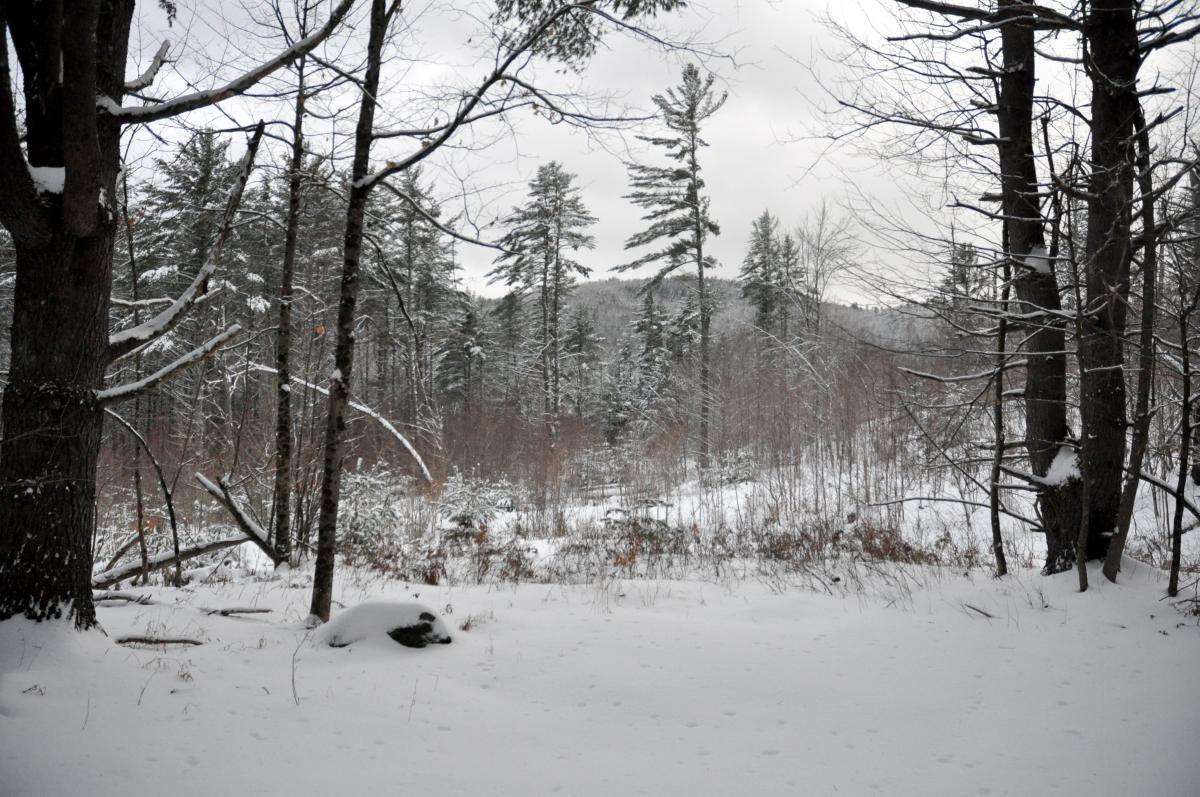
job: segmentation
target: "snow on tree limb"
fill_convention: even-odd
[[[227,481],[223,478],[216,484],[198,472],[194,475],[201,486],[223,505],[232,516],[242,532],[274,561],[278,564],[280,560],[269,543],[269,535],[258,522],[253,519],[230,493]]]
[[[434,481],[431,474],[422,458],[410,441],[385,418],[373,409],[357,401],[349,400],[349,406],[375,420],[397,439],[412,456],[420,468],[425,478],[429,482]],[[292,374],[291,380],[307,388],[328,396],[330,391]],[[276,369],[262,365],[253,365],[252,368],[261,372],[273,374],[277,373]]]
[[[139,77],[125,83],[124,88],[126,92],[135,93],[143,90],[151,86],[161,68],[167,61],[166,57],[170,48],[170,41],[164,41],[156,52],[146,70]]]
[[[106,589],[143,572],[142,562],[138,559],[93,575],[91,581],[93,589]],[[209,553],[237,546],[247,541],[243,535],[228,537],[200,544],[181,550],[178,559],[182,561]],[[150,558],[146,572],[153,572],[173,566],[176,562],[176,557],[173,551],[167,551]]]
[[[208,290],[208,283],[215,270],[230,232],[254,163],[255,156],[264,130],[264,123],[260,120],[248,143],[247,151],[239,167],[237,178],[228,195],[219,233],[192,282],[169,306],[145,322],[113,334],[110,338],[106,356],[110,362],[125,356],[164,335],[176,326],[186,314]]]
[[[332,13],[324,26],[271,59],[220,87],[181,96],[167,101],[141,106],[121,106],[109,97],[100,96],[96,103],[102,111],[124,123],[145,123],[163,119],[216,104],[228,98],[242,94],[273,73],[307,54],[330,35],[351,9],[354,0],[342,0]]]
[[[154,387],[172,377],[179,371],[211,355],[215,349],[241,331],[241,325],[234,324],[205,343],[155,372],[139,380],[112,388],[97,391],[96,398],[99,404],[104,405],[126,400]]]

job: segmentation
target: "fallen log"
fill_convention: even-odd
[[[206,614],[210,616],[216,614],[224,617],[228,617],[232,615],[269,613],[273,610],[266,608],[244,607],[232,607],[220,609],[205,609]]]
[[[155,572],[175,565],[177,560],[181,562],[209,553],[237,546],[247,541],[245,537],[240,535],[208,542],[182,549],[177,558],[172,550],[150,558],[145,572]],[[107,589],[126,579],[143,572],[143,563],[139,560],[92,575],[92,589]]]
[[[149,605],[155,603],[148,594],[140,594],[136,595],[131,593],[123,592],[106,591],[104,592],[98,592],[93,595],[93,601],[97,603],[108,601],[115,601],[133,603],[140,605]]]
[[[116,644],[125,645],[133,644],[154,646],[169,645],[181,645],[198,646],[204,643],[200,640],[184,637],[161,637],[139,636],[125,636],[115,639]]]

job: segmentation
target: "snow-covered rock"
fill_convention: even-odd
[[[332,647],[344,647],[358,642],[382,639],[386,636],[406,647],[422,648],[430,644],[450,644],[451,637],[445,624],[428,606],[414,602],[370,601],[348,609],[338,615],[321,629],[318,640]]]

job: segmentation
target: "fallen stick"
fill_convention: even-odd
[[[229,513],[245,536],[257,545],[277,567],[282,561],[269,543],[269,536],[260,524],[256,522],[232,495],[227,481],[223,478],[215,484],[198,471],[195,476],[201,486],[213,496]]]
[[[123,645],[134,644],[155,646],[162,645],[185,645],[198,646],[204,643],[200,640],[184,637],[160,637],[138,636],[125,636],[115,640],[117,644]]]
[[[242,607],[230,607],[232,608],[214,609],[205,609],[206,614],[210,616],[216,614],[225,617],[242,614],[254,614],[269,613],[273,610],[266,608]]]
[[[964,603],[963,605],[968,609],[972,610],[985,617],[991,619],[995,619],[995,616],[973,605]]]

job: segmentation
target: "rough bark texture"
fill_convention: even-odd
[[[1140,62],[1133,0],[1109,0],[1091,5],[1084,23],[1088,50],[1084,65],[1092,82],[1091,125],[1092,136],[1085,263],[1086,304],[1080,340],[1082,444],[1081,464],[1090,499],[1086,558],[1105,558],[1110,537],[1116,527],[1126,449],[1126,398],[1123,351],[1131,259],[1130,225],[1134,155],[1134,125],[1138,113],[1137,78]]]
[[[1071,442],[1066,416],[1066,345],[1057,280],[1053,268],[1033,268],[1026,259],[1036,248],[1045,253],[1045,234],[1037,196],[1039,192],[1032,129],[1035,70],[1034,32],[1031,26],[1019,23],[1005,24],[1002,35],[1004,67],[998,104],[1000,138],[999,151],[1003,204],[1019,314],[1033,319],[1024,325],[1027,362],[1024,394],[1027,450],[1034,475],[1045,476],[1060,449]],[[1078,481],[1072,480],[1060,485],[1042,485],[1037,500],[1047,547],[1045,573],[1062,572],[1073,565],[1080,506]],[[1020,6],[1016,0],[1002,0],[1001,7]]]
[[[103,417],[94,395],[104,376],[115,222],[112,204],[119,161],[119,127],[96,112],[97,92],[121,98],[132,2],[90,0],[70,4],[69,14],[57,3],[0,6],[0,11],[22,66],[28,161],[35,167],[65,168],[65,187],[61,194],[37,193],[22,157],[6,42],[0,46],[0,171],[5,183],[0,219],[12,235],[17,256],[9,383],[3,394],[3,438],[0,442],[0,620],[19,614],[35,619],[66,617],[81,629],[96,624],[90,584],[96,467]]]
[[[387,20],[384,0],[372,0],[371,9],[367,67],[363,80],[359,116],[357,124],[344,243],[344,255],[335,352],[335,373],[331,381],[325,429],[325,440],[317,548],[310,614],[325,623],[330,619],[336,549],[336,528],[340,493],[349,392],[354,356],[354,320],[359,290],[359,271],[365,212],[370,186],[364,179],[368,175],[381,56]]]

